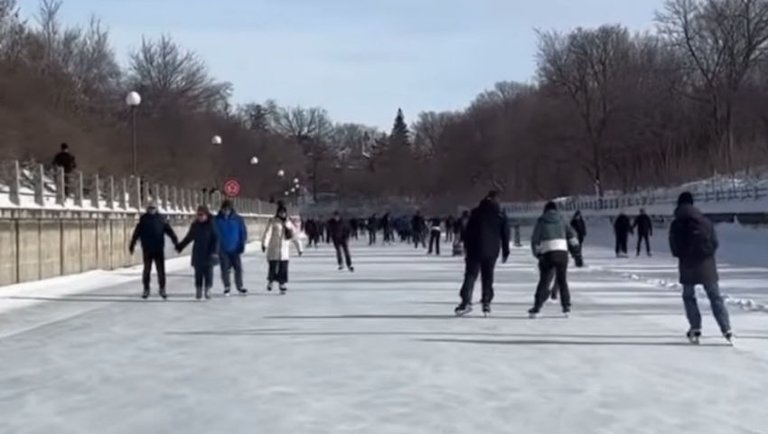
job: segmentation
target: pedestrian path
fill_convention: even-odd
[[[169,277],[169,301],[140,301],[138,280],[123,281],[82,292],[51,288],[28,295],[42,299],[23,308],[4,311],[0,318],[0,433],[408,433],[730,433],[765,433],[768,422],[764,396],[768,391],[768,313],[732,310],[737,347],[725,346],[706,307],[704,337],[701,347],[690,346],[683,336],[687,327],[677,291],[626,277],[627,263],[615,262],[601,249],[588,249],[586,256],[591,268],[571,271],[574,313],[570,319],[561,318],[558,306],[546,305],[541,320],[526,319],[538,274],[528,249],[515,249],[509,263],[498,267],[493,316],[453,317],[464,265],[458,257],[428,257],[423,251],[402,245],[372,248],[352,245],[356,273],[337,271],[333,250],[324,246],[292,261],[288,295],[282,296],[264,291],[266,265],[261,254],[250,254],[245,261],[249,297],[218,297],[208,302],[194,302],[191,269],[174,270]],[[0,288],[0,304],[15,302],[4,298]]]

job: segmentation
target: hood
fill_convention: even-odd
[[[675,210],[674,213],[675,218],[681,218],[679,219],[690,218],[695,218],[703,216],[701,212],[694,205],[688,204],[679,205]]]
[[[539,221],[544,223],[553,224],[558,223],[562,221],[562,219],[558,211],[555,210],[551,210],[546,212],[540,216]]]

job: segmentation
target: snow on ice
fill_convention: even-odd
[[[703,300],[705,323],[702,345],[695,348],[685,340],[686,323],[678,289],[661,284],[674,281],[674,263],[665,255],[618,261],[606,247],[587,247],[588,268],[570,271],[574,307],[571,319],[562,318],[556,305],[546,305],[539,320],[526,319],[538,273],[527,248],[515,249],[509,264],[498,266],[494,316],[453,317],[463,270],[460,258],[434,258],[407,246],[367,248],[356,244],[352,249],[357,273],[337,272],[333,252],[325,247],[293,260],[288,295],[282,297],[265,292],[265,262],[260,254],[248,254],[246,265],[249,297],[218,297],[209,302],[194,302],[191,272],[183,265],[173,266],[169,278],[170,301],[140,301],[137,272],[101,273],[0,290],[0,433],[42,433],[462,433],[761,433],[768,422],[764,399],[768,385],[768,318],[764,312],[732,309],[737,348],[726,347]],[[766,269],[726,268],[722,276],[736,295],[759,291],[751,280],[765,281]],[[38,302],[18,306],[25,296]]]

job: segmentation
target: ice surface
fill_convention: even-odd
[[[0,433],[39,433],[484,433],[764,433],[768,418],[764,403],[768,382],[768,316],[731,308],[738,347],[725,347],[706,308],[703,346],[689,346],[683,335],[687,328],[678,291],[622,276],[671,269],[674,264],[663,258],[616,261],[604,247],[589,247],[586,253],[589,269],[571,271],[574,313],[570,319],[561,319],[557,306],[547,305],[540,320],[526,320],[537,273],[528,249],[514,249],[510,264],[498,267],[494,317],[453,318],[463,267],[459,258],[425,256],[424,251],[402,246],[369,248],[353,245],[356,273],[336,271],[335,257],[327,246],[293,260],[289,294],[283,297],[264,291],[265,263],[261,254],[249,255],[245,263],[250,296],[193,302],[191,272],[184,266],[169,275],[170,301],[140,301],[137,276],[96,275],[96,285],[86,288],[81,281],[52,281],[22,293],[44,300],[0,313]],[[20,302],[19,288],[11,288],[13,295],[4,298],[0,288],[0,306]]]

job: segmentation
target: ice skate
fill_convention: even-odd
[[[537,319],[539,316],[539,311],[534,308],[533,308],[528,311],[529,317],[531,319]]]
[[[484,303],[482,307],[482,310],[485,317],[489,317],[491,314],[491,307],[490,303]]]
[[[271,292],[273,288],[271,287],[273,286],[272,282],[270,282],[268,283],[266,288],[268,292]]]
[[[693,329],[688,331],[686,335],[690,343],[695,345],[699,345],[700,343],[701,332],[702,331]]]
[[[241,295],[247,295],[248,291],[246,288],[238,288],[238,293]]]
[[[204,291],[204,296],[206,300],[210,300],[212,298],[211,293],[211,292],[210,288],[206,288],[205,293]]]
[[[569,308],[564,308],[562,312],[564,317],[565,318],[569,318],[571,313],[571,309]]]
[[[354,267],[350,265],[348,268],[348,269],[350,272],[354,272],[355,270],[355,268]]]
[[[142,293],[141,298],[145,300],[148,299],[148,298],[150,294],[150,290],[149,288],[145,288]]]
[[[727,332],[723,334],[724,337],[728,343],[729,345],[733,346],[735,345],[733,333],[730,331]]]
[[[339,265],[338,268],[339,271],[343,271],[344,269],[343,265]]]
[[[231,290],[228,286],[226,289],[225,287],[223,294],[225,297],[229,297],[231,292]]]
[[[165,288],[160,288],[159,290],[159,294],[160,296],[163,300],[167,300],[167,294]]]
[[[461,303],[460,305],[456,307],[455,312],[456,317],[461,317],[467,315],[472,312],[473,309],[471,304],[465,303]]]
[[[279,287],[280,295],[285,295],[287,291],[287,287],[286,286],[281,284]]]

